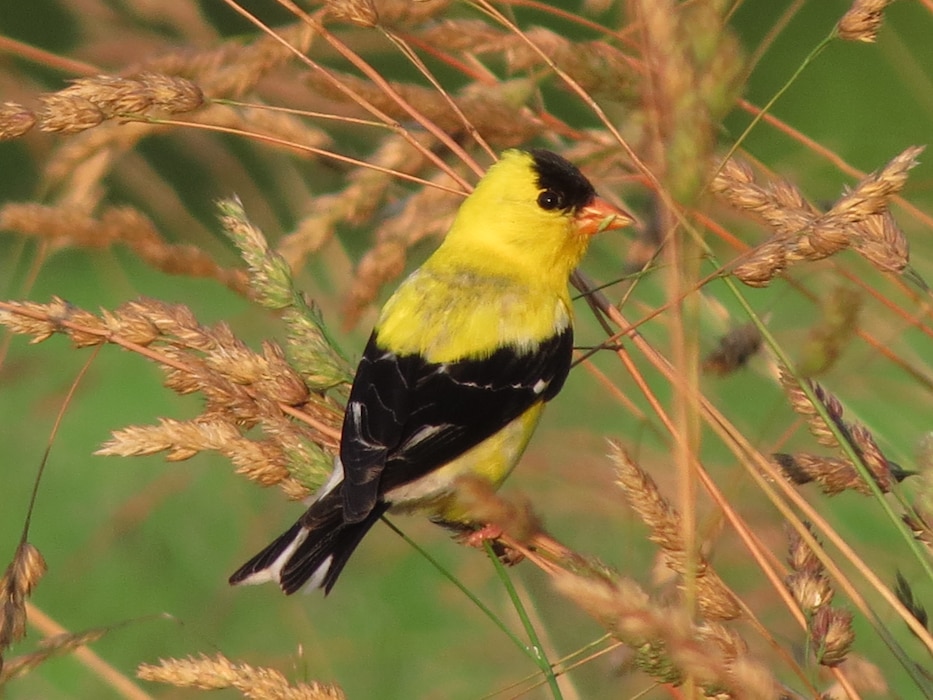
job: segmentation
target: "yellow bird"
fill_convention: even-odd
[[[344,418],[341,444],[333,475],[302,516],[291,528],[230,576],[230,584],[276,582],[289,595],[302,587],[331,589],[358,543],[388,509],[426,513],[435,521],[465,529],[478,528],[457,498],[458,477],[471,475],[485,479],[496,489],[516,465],[537,425],[544,404],[558,394],[570,369],[573,340],[569,278],[596,232],[630,225],[633,217],[599,198],[591,184],[573,164],[548,150],[507,150],[462,204],[445,239],[432,256],[403,282],[382,309],[355,375]]]

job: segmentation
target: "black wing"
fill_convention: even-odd
[[[512,347],[501,348],[487,358],[439,364],[429,363],[417,355],[398,356],[379,347],[373,333],[364,352],[351,391],[344,420],[340,456],[344,471],[344,519],[354,523],[368,516],[382,493],[414,480],[442,466],[489,437],[538,402],[551,400],[559,391],[569,371],[572,353],[573,330],[569,327],[525,354]]]

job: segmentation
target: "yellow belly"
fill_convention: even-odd
[[[544,402],[535,405],[495,434],[454,460],[413,482],[395,488],[385,494],[385,499],[392,504],[393,511],[426,513],[432,517],[448,522],[471,522],[466,505],[458,502],[455,486],[458,479],[465,476],[479,477],[486,480],[496,489],[502,484],[520,459],[539,420]]]

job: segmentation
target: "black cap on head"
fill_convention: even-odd
[[[580,172],[578,168],[561,156],[545,149],[532,149],[531,153],[533,160],[533,167],[537,175],[536,185],[543,191],[539,197],[538,203],[543,209],[575,210],[590,204],[596,196],[595,190],[587,178]]]

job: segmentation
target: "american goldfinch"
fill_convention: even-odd
[[[388,509],[423,512],[440,523],[475,528],[457,494],[458,478],[469,475],[487,480],[496,489],[519,461],[545,405],[559,392],[570,369],[573,339],[569,276],[582,258],[593,233],[630,225],[632,217],[598,197],[591,183],[569,161],[547,150],[508,150],[488,172],[462,204],[445,239],[427,261],[401,284],[382,309],[361,359],[348,400],[334,472],[299,521],[231,576],[230,584],[276,582],[289,595],[302,587],[330,589],[362,538]]]

